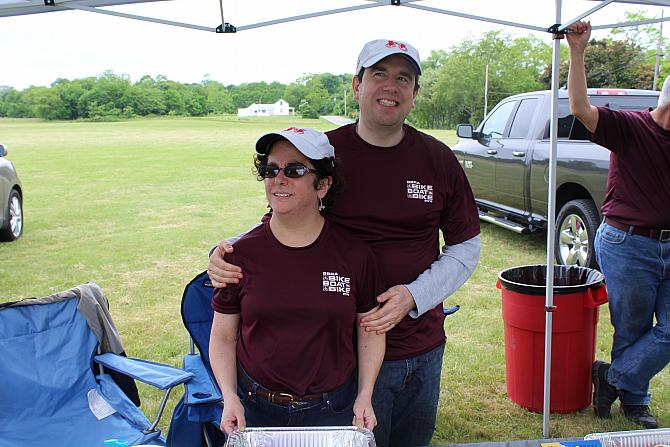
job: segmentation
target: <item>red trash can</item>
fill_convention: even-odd
[[[608,301],[603,274],[596,270],[582,267],[558,265],[554,267],[554,307],[552,333],[552,351],[550,397],[550,412],[567,413],[578,411],[590,405],[592,396],[591,368],[595,358],[595,341],[599,314],[598,307]],[[515,403],[534,412],[543,412],[544,382],[545,311],[546,265],[532,265],[510,268],[499,273],[496,287],[501,289],[505,342],[507,396]]]

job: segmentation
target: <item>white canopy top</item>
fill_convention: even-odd
[[[350,6],[287,17],[251,24],[243,25],[232,23],[223,28],[221,26],[201,25],[172,21],[156,18],[125,13],[105,8],[112,6],[168,1],[170,0],[0,0],[0,17],[15,16],[51,12],[73,10],[80,10],[114,16],[212,32],[239,32],[245,30],[316,17],[384,6],[400,6],[469,19],[477,20],[536,31],[547,31],[547,24],[532,25],[446,9],[429,6],[421,3],[424,0],[361,0],[359,5]],[[670,6],[670,0],[588,0],[599,3],[581,15],[564,23],[558,30],[563,30],[567,25],[583,18],[611,3],[624,3],[651,6]],[[657,19],[641,22],[632,22],[598,25],[592,28],[597,29],[626,26],[670,20],[669,17],[664,19]],[[221,7],[221,17],[213,17],[213,23],[222,23],[226,6],[219,0]],[[461,3],[453,0],[444,0],[445,4],[459,5]],[[548,5],[554,2],[547,0]]]
[[[562,33],[569,25],[586,17],[612,3],[624,3],[665,7],[670,6],[670,0],[589,0],[597,4],[578,16],[567,20],[561,18],[562,0],[545,0],[548,7],[555,6],[555,23],[532,25],[514,22],[462,12],[428,6],[420,0],[360,0],[358,5],[287,17],[247,25],[231,24],[225,23],[223,0],[219,0],[222,16],[213,18],[213,23],[221,23],[216,27],[197,25],[129,14],[108,9],[105,7],[154,2],[166,0],[0,0],[0,17],[23,15],[68,10],[80,10],[138,20],[219,33],[231,33],[245,30],[316,17],[390,5],[406,7],[464,18],[537,31],[546,31],[552,33]],[[552,113],[550,139],[548,211],[548,216],[555,215],[556,199],[556,183],[555,179],[557,140],[558,67],[560,62],[560,40],[553,38],[552,77]],[[553,275],[548,273],[546,285],[546,308],[544,392],[543,433],[545,438],[550,437],[549,416],[552,327],[553,297]],[[547,228],[547,272],[553,272],[554,261],[553,257],[554,247],[555,224],[553,219],[548,219]],[[593,26],[594,30],[666,21],[670,17],[641,21],[599,25]],[[444,0],[444,5],[449,4],[462,6],[464,2],[453,0]],[[510,5],[515,5],[516,1],[509,1]],[[465,8],[472,6],[465,2]],[[313,2],[316,6],[321,2]]]

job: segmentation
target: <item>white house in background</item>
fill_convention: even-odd
[[[273,104],[258,104],[254,103],[246,108],[238,108],[238,117],[257,116],[294,115],[294,108],[289,106],[289,105],[285,100],[281,99]]]

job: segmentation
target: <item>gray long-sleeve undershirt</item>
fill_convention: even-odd
[[[406,285],[413,297],[417,308],[410,311],[408,316],[415,318],[434,308],[464,284],[472,274],[479,260],[481,244],[480,235],[458,244],[443,246],[441,255],[433,262],[429,268],[422,273],[412,282]]]

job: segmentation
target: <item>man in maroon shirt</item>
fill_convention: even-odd
[[[387,283],[393,286],[376,298],[382,305],[379,310],[361,320],[366,330],[387,333],[387,352],[374,389],[373,404],[378,421],[375,436],[379,447],[412,447],[430,445],[435,425],[445,338],[442,302],[467,280],[477,264],[480,247],[478,215],[471,190],[461,166],[449,148],[440,141],[405,124],[419,90],[420,62],[417,50],[407,43],[390,40],[376,40],[367,43],[360,53],[352,86],[360,109],[358,122],[326,133],[336,150],[343,187],[334,208],[326,210],[328,217],[349,230],[372,248]],[[210,257],[209,274],[216,287],[239,281],[244,272],[225,262],[221,255],[232,248],[224,243]],[[445,242],[440,254],[439,235],[441,231]]]
[[[634,112],[618,111],[592,106],[587,97],[584,53],[589,41],[591,23],[579,22],[570,26],[567,40],[570,47],[570,63],[568,86],[571,112],[583,123],[590,133],[590,139],[611,151],[606,197],[601,209],[604,219],[596,235],[596,257],[607,282],[611,320],[615,330],[611,353],[611,364],[597,360],[593,365],[592,376],[594,386],[593,407],[597,417],[611,417],[611,405],[620,398],[620,412],[629,419],[647,428],[656,428],[658,424],[649,409],[649,381],[670,362],[670,331],[668,319],[670,311],[670,78],[666,79],[657,107],[654,111]]]

